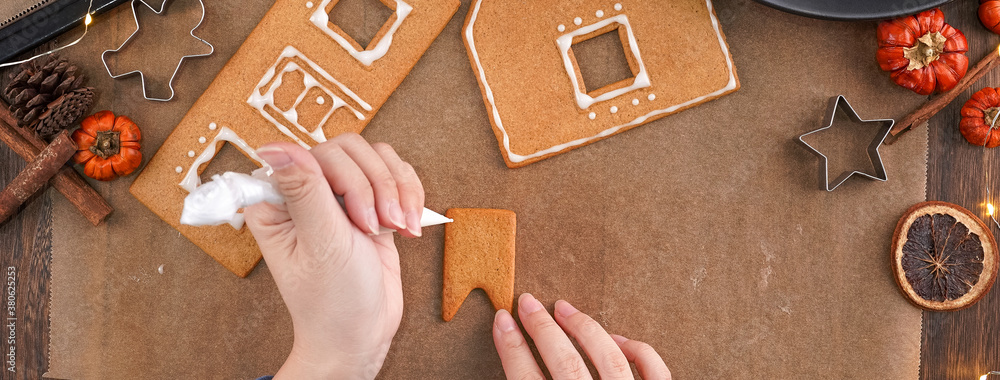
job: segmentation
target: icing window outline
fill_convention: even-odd
[[[626,15],[622,14],[604,19],[562,35],[557,38],[556,42],[561,54],[568,75],[573,85],[576,102],[579,108],[586,109],[595,103],[612,99],[632,91],[652,86],[640,54],[636,40]],[[627,37],[627,42],[638,67],[637,72],[634,77],[631,85],[606,92],[594,97],[590,96],[582,86],[576,75],[577,69],[569,55],[569,51],[573,43],[573,39],[596,31],[613,23],[617,23],[624,26]]]
[[[305,148],[311,147],[289,128],[294,127],[302,134],[308,136],[317,143],[326,141],[325,132],[322,128],[337,109],[345,106],[360,120],[364,120],[366,116],[356,108],[370,111],[374,108],[342,83],[337,80],[293,46],[286,46],[274,64],[270,67],[248,98],[247,103],[257,110],[281,132]],[[305,100],[306,96],[312,88],[318,88],[332,99],[329,109],[315,129],[309,130],[299,123],[296,107]],[[304,88],[288,111],[282,111],[275,105],[274,92],[281,86],[284,73],[299,71],[303,74]],[[334,89],[339,90],[345,97],[341,97],[334,93]]]
[[[249,157],[258,163],[261,167],[266,168],[268,174],[271,174],[272,170],[269,165],[258,156],[253,148],[252,148],[238,135],[228,127],[222,126],[219,131],[213,139],[197,157],[187,170],[182,180],[178,185],[189,192],[193,192],[198,187],[202,184],[200,176],[199,169],[202,165],[209,163],[221,149],[220,143],[230,143],[241,150]]]
[[[331,23],[328,11],[328,6],[340,0],[321,0],[319,5],[309,18],[311,23],[333,39],[353,57],[366,66],[370,66],[375,61],[385,56],[392,42],[393,36],[404,20],[412,10],[412,6],[400,0],[395,0],[394,8],[389,4],[385,4],[395,11],[387,24],[391,23],[388,30],[378,39],[373,47],[370,42],[368,48],[358,49],[359,44],[346,36],[336,25]],[[332,24],[337,30],[332,29]]]

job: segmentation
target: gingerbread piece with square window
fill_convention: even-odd
[[[464,38],[471,64],[479,82],[488,114],[507,167],[520,167],[608,137],[645,123],[736,91],[739,84],[726,42],[710,0],[682,0],[663,2],[616,0],[559,1],[541,4],[491,0],[473,0],[466,20]],[[597,69],[589,75],[581,61],[590,57],[584,48],[592,40],[615,38],[625,62],[619,68]],[[624,75],[609,75],[613,70],[624,71]],[[603,85],[592,85],[589,76]]]
[[[247,276],[262,257],[250,232],[239,223],[209,227],[192,227],[179,224],[184,197],[201,184],[204,172],[221,148],[229,143],[247,158],[241,168],[264,166],[253,152],[260,146],[273,141],[289,141],[308,148],[344,132],[360,132],[374,116],[456,12],[460,4],[458,0],[278,0],[170,135],[133,184],[130,191],[142,203],[229,270],[240,276]]]

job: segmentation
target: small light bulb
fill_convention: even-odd
[[[986,380],[988,378],[989,374],[985,374],[983,375],[978,379],[981,380]]]
[[[994,205],[991,204],[993,203],[987,203],[987,209],[988,215],[993,216],[995,211]]]
[[[92,18],[91,14],[88,13],[85,18],[85,25],[89,26],[92,22]]]

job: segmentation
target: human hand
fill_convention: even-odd
[[[592,379],[591,375],[583,359],[570,340],[570,336],[580,345],[597,370],[601,379],[634,379],[629,363],[634,363],[642,378],[648,380],[671,380],[671,374],[661,357],[648,344],[607,333],[600,324],[565,301],[560,300],[555,303],[555,321],[540,302],[527,292],[518,297],[518,318],[533,341],[544,363],[553,379]],[[515,321],[507,310],[501,309],[495,315],[493,334],[495,344],[508,379],[545,379]]]
[[[357,134],[343,134],[308,151],[291,143],[272,143],[259,148],[256,153],[273,168],[275,187],[287,199],[284,205],[258,204],[245,209],[246,222],[257,241],[291,316],[294,333],[293,349],[274,378],[307,379],[313,378],[372,379],[378,373],[401,320],[403,305],[399,260],[392,234],[368,235],[378,232],[380,225],[399,230],[402,235],[410,237],[420,236],[420,221],[424,199],[423,189],[412,167],[404,161],[386,144],[369,144]],[[343,195],[346,214],[334,194]]]

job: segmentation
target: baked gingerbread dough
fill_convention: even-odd
[[[464,38],[471,64],[476,74],[497,140],[508,168],[520,167],[586,145],[645,123],[736,91],[740,87],[731,57],[710,0],[635,1],[623,0],[605,0],[522,2],[495,0],[473,0],[465,25]],[[573,44],[609,32],[618,32],[633,77],[587,93],[572,48]]]
[[[258,166],[264,165],[254,153],[259,146],[276,141],[289,141],[308,147],[345,132],[360,132],[398,86],[455,13],[460,5],[459,0],[381,0],[394,12],[367,46],[363,47],[330,21],[329,13],[338,0],[278,0],[173,131],[130,188],[131,193],[158,216],[235,274],[245,278],[263,257],[250,232],[240,224],[209,227],[192,227],[179,224],[184,197],[201,183],[200,174],[224,144],[231,144]]]

